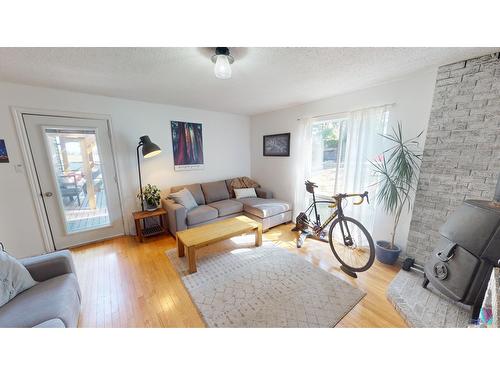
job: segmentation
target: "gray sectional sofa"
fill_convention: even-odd
[[[12,328],[62,328],[77,327],[80,312],[81,300],[81,294],[72,259],[71,254],[67,249],[48,254],[19,260],[27,269],[37,284],[19,294],[0,308],[0,328]]]
[[[168,214],[168,227],[171,234],[175,236],[176,232],[185,229],[202,225],[240,215],[244,215],[261,223],[264,231],[277,225],[292,221],[292,208],[290,203],[273,198],[273,194],[269,191],[259,187],[255,188],[257,197],[236,199],[230,187],[232,179],[219,181],[171,187],[172,194],[184,188],[189,189],[199,206],[188,211],[185,207],[169,199],[162,199],[162,205]]]

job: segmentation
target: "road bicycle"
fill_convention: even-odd
[[[341,270],[350,276],[357,277],[356,273],[366,271],[372,266],[375,256],[375,249],[373,240],[367,229],[358,221],[353,218],[344,215],[342,204],[346,198],[359,197],[359,201],[352,203],[355,205],[360,205],[366,200],[369,205],[368,191],[361,194],[337,194],[330,199],[316,200],[314,189],[318,187],[314,182],[305,181],[306,191],[312,194],[313,201],[307,209],[299,214],[296,219],[296,226],[291,230],[300,232],[297,242],[297,247],[300,248],[306,238],[313,238],[324,242],[328,242],[333,253],[336,258],[341,264]],[[320,214],[319,216],[317,204],[327,204],[335,210],[331,214],[322,224]],[[327,240],[326,231],[329,224]]]

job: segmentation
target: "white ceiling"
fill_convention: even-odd
[[[498,51],[498,48],[230,48],[236,62],[232,65],[233,79],[221,80],[215,78],[210,57],[213,53],[211,48],[0,48],[0,80],[116,97],[249,115],[270,111],[364,88],[398,78],[422,69]]]

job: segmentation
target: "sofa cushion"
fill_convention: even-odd
[[[208,204],[214,202],[229,199],[229,193],[225,181],[220,181],[205,183],[201,184],[206,203]]]
[[[269,190],[262,188],[255,188],[255,191],[257,195],[257,197],[266,199],[270,199],[273,198],[273,193]]]
[[[241,202],[234,200],[230,199],[228,200],[224,200],[211,203],[208,205],[218,210],[218,216],[221,217],[237,213],[243,211],[243,205]]]
[[[7,303],[20,293],[36,285],[36,282],[23,264],[6,252],[0,249],[0,307]]]
[[[237,200],[242,203],[243,203],[244,211],[252,215],[256,216],[260,218],[265,218],[285,212],[291,210],[291,205],[287,202],[275,199],[251,198],[243,198]]]
[[[52,278],[42,282],[23,292],[18,295],[8,303],[0,308],[0,327],[33,327],[52,319],[60,319],[66,327],[77,327],[80,308],[80,298],[78,292],[78,283],[75,274],[71,273]]]
[[[187,188],[191,193],[195,199],[195,200],[198,205],[202,205],[206,204],[204,196],[200,184],[192,184],[190,185],[184,185],[171,187],[170,191],[173,193],[177,192],[183,189],[183,188]]]
[[[207,205],[203,205],[195,208],[187,212],[187,224],[191,226],[205,222],[214,219],[218,217],[218,210],[214,208]]]
[[[174,193],[169,193],[168,198],[173,200],[177,203],[182,205],[188,210],[190,210],[198,206],[198,205],[192,194],[187,188],[184,188],[179,191]]]

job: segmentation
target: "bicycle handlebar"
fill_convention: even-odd
[[[365,198],[366,198],[368,205],[369,203],[368,191],[363,192],[365,193],[359,194],[339,194],[335,197],[344,198],[355,197],[359,197],[360,199],[359,201],[355,202],[352,203],[355,205],[359,205],[363,203]]]
[[[338,198],[342,199],[352,197],[359,197],[360,199],[359,201],[355,202],[352,203],[355,205],[361,205],[364,201],[365,197],[366,198],[368,205],[369,203],[368,191],[363,192],[365,193],[347,194],[341,194],[343,193],[338,194],[333,197],[334,198],[338,199]],[[307,191],[311,193],[314,193],[314,188],[318,188],[318,185],[312,181],[306,180],[305,183]]]

